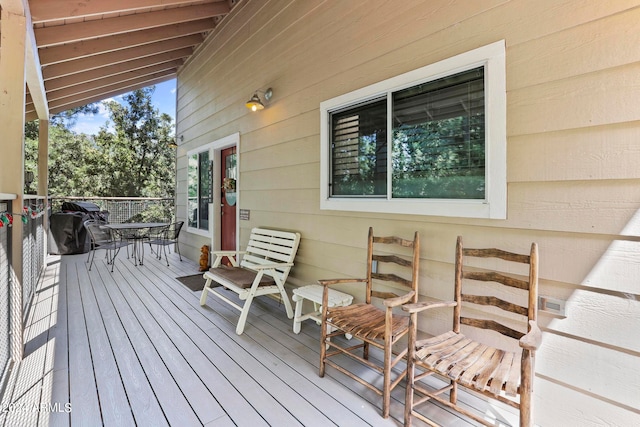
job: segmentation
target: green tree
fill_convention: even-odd
[[[49,194],[54,196],[143,197],[174,197],[175,175],[175,152],[169,145],[174,139],[173,120],[168,114],[160,114],[150,101],[155,87],[148,87],[124,95],[124,106],[114,101],[104,103],[109,112],[110,119],[96,135],[79,134],[71,130],[79,113],[94,114],[99,110],[95,104],[82,107],[52,116],[49,128]],[[38,122],[34,121],[25,125],[25,170],[30,170],[37,174]],[[36,182],[30,188],[35,188]]]
[[[25,193],[30,193],[34,192],[38,185],[38,158],[39,154],[38,149],[39,141],[39,119],[25,123],[25,172],[32,172],[34,176],[34,181],[25,187]],[[77,118],[79,114],[97,114],[99,109],[97,104],[93,103],[56,114],[51,115],[50,120],[50,133],[49,137],[50,143],[50,152],[52,145],[56,145],[57,138],[69,138],[68,133],[61,133],[60,131],[65,129],[67,130],[77,122]],[[73,157],[72,163],[77,162]],[[61,145],[58,141],[57,145]]]
[[[104,162],[107,161],[105,154],[96,145],[92,136],[76,133],[63,126],[54,126],[50,128],[49,177],[49,194],[56,196],[106,196],[105,183],[108,177],[104,170]]]
[[[96,137],[96,143],[107,154],[110,178],[106,190],[111,196],[144,197],[173,197],[175,180],[175,154],[170,145],[174,138],[173,121],[168,114],[160,114],[150,101],[155,87],[147,87],[127,94],[122,105],[114,101],[105,103],[114,129],[113,133],[107,126],[102,128]]]

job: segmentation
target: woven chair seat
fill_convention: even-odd
[[[410,427],[413,416],[433,426],[428,414],[415,408],[429,402],[437,402],[488,427],[496,426],[500,421],[486,411],[476,411],[458,404],[459,385],[519,410],[520,427],[534,426],[532,418],[532,401],[534,373],[534,356],[541,343],[542,334],[537,324],[538,252],[537,244],[532,242],[529,255],[492,248],[465,248],[460,235],[456,241],[454,291],[455,301],[426,302],[402,306],[410,315],[410,331],[408,343],[407,393],[405,399],[405,427]],[[425,340],[417,340],[418,313],[444,307],[453,309],[453,325],[450,331]],[[444,386],[434,389],[418,380],[432,374],[438,374],[448,380]],[[482,342],[492,342],[496,333],[501,335],[501,343],[509,341],[514,352],[495,348]],[[514,320],[508,326],[488,316],[498,316],[498,320],[506,315]],[[486,293],[487,282],[491,283],[491,294]],[[498,265],[501,270],[495,270],[493,265]],[[525,306],[511,301],[522,301]]]
[[[420,360],[430,368],[468,387],[498,395],[504,390],[508,396],[517,396],[520,380],[520,354],[497,349],[477,342],[459,334],[450,331],[444,334],[417,343],[416,358]]]
[[[344,307],[337,307],[328,309],[327,317],[331,319],[330,323],[338,327],[342,330],[356,337],[360,337],[375,340],[383,340],[385,329],[385,311],[369,304],[360,303]],[[408,326],[408,317],[404,316],[394,316],[392,326],[392,335],[396,335],[405,331]]]

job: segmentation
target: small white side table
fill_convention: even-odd
[[[292,298],[296,303],[293,324],[293,333],[299,334],[301,327],[301,322],[308,319],[312,319],[319,323],[322,321],[320,317],[323,292],[323,286],[315,284],[301,287],[294,289]],[[353,300],[353,296],[333,289],[329,289],[328,300],[329,307],[344,306],[350,305]],[[314,311],[306,314],[302,315],[302,307],[305,299],[312,301],[314,305]]]

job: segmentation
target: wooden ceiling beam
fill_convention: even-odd
[[[26,35],[25,46],[26,52],[24,60],[25,62],[25,83],[32,94],[38,116],[44,120],[49,120],[48,102],[43,80],[33,28],[32,19],[29,6],[26,0],[0,0],[0,9],[4,9],[5,12],[24,17],[26,21]]]
[[[168,71],[170,71],[175,74],[181,61],[172,61],[147,67],[108,77],[99,80],[86,82],[76,85],[57,90],[49,91],[48,96],[49,102],[64,98],[78,94],[121,83]]]
[[[193,0],[110,0],[106,1],[102,0],[58,0],[54,1],[48,0],[29,0],[32,15],[34,23],[38,23],[50,21],[109,13],[114,12],[123,12],[140,9],[162,6],[168,6],[179,5],[193,2]]]
[[[58,90],[67,87],[83,83],[97,80],[117,75],[134,71],[138,69],[162,63],[174,61],[178,63],[178,68],[184,62],[183,59],[189,56],[192,52],[192,48],[181,49],[141,58],[100,68],[69,75],[63,77],[51,79],[45,82],[45,87],[47,91]]]
[[[27,9],[26,14],[27,25],[26,32],[26,83],[33,98],[37,112],[38,117],[42,120],[49,120],[49,115],[48,102],[42,72],[42,67],[39,59],[38,50],[31,20]]]
[[[51,79],[111,65],[140,58],[196,45],[202,42],[203,38],[201,35],[197,34],[169,40],[121,50],[69,61],[48,66],[43,69],[43,74],[45,81]]]
[[[101,37],[151,28],[198,20],[227,14],[230,10],[227,3],[211,3],[200,5],[190,6],[118,17],[67,24],[63,26],[56,25],[35,29],[35,36],[39,47],[43,47]]]
[[[161,78],[170,77],[175,77],[175,69],[173,70],[168,70],[139,77],[131,80],[93,89],[93,90],[70,94],[71,95],[51,101],[50,101],[49,105],[51,109],[54,109],[71,104],[84,99],[92,99],[101,96],[106,93],[111,93],[116,92],[124,88],[138,88],[148,86],[148,82],[157,80]],[[130,89],[124,92],[126,92],[134,89]]]
[[[59,100],[55,104],[50,106],[51,113],[54,114],[73,108],[104,100],[108,98],[124,94],[134,90],[168,81],[176,76],[170,74],[163,77],[159,77],[155,79],[143,80],[137,83],[133,82],[126,82],[130,84],[122,86],[115,86],[111,89],[107,88],[103,88],[104,92],[98,91],[94,94],[86,93],[76,98],[69,98],[64,101]]]
[[[123,93],[134,90],[138,88],[145,87],[151,84],[150,81],[155,81],[162,78],[167,80],[175,76],[175,71],[166,71],[143,76],[125,82],[121,82],[106,86],[97,88],[93,90],[72,94],[66,97],[58,99],[49,103],[50,110],[57,109],[56,111],[64,111],[72,107],[64,107],[73,104],[81,106],[96,101],[88,101],[82,104],[82,101],[89,99],[95,99],[100,100],[109,97],[109,95],[104,95],[118,92]],[[30,104],[27,104],[27,112],[32,112],[34,107]]]
[[[142,82],[138,84],[134,84],[117,88],[110,92],[101,93],[89,98],[80,97],[75,100],[68,99],[69,104],[61,104],[50,109],[50,114],[55,114],[74,108],[101,101],[109,98],[127,93],[137,89],[161,83],[170,80],[176,76],[168,75],[154,80]],[[27,122],[38,118],[32,107],[31,107],[27,112],[25,119]]]
[[[144,30],[138,32],[114,35],[90,40],[45,48],[40,48],[39,53],[40,61],[42,65],[48,65],[56,63],[104,53],[165,40],[196,34],[205,33],[215,28],[214,19],[209,18],[200,20]]]

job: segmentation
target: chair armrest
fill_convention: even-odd
[[[366,280],[368,279],[349,278],[346,278],[342,279],[328,279],[318,280],[318,284],[322,285],[323,286],[328,286],[338,284],[343,284],[360,283],[368,281]]]
[[[531,320],[530,319],[529,323],[531,327],[530,331],[519,340],[519,344],[521,348],[531,351],[537,350],[541,346],[542,333],[535,321]]]
[[[406,304],[401,308],[405,311],[411,313],[415,313],[423,311],[428,309],[448,307],[454,307],[458,304],[454,301],[432,302],[419,302],[411,304]]]
[[[281,263],[268,264],[258,265],[253,265],[247,268],[249,268],[253,270],[264,270],[280,268],[285,267],[292,267],[295,265],[292,263],[288,262],[285,262]]]
[[[383,300],[383,305],[384,303],[385,307],[390,308],[396,307],[406,303],[411,300],[414,296],[415,295],[415,291],[411,290],[413,291],[411,291],[404,295],[391,298],[386,298],[388,299]]]
[[[246,251],[228,250],[220,250],[211,252],[211,254],[215,255],[215,259],[212,265],[212,268],[217,268],[221,263],[223,258],[226,256],[231,263],[233,267],[238,267],[239,264],[237,259],[240,254],[244,254]]]

